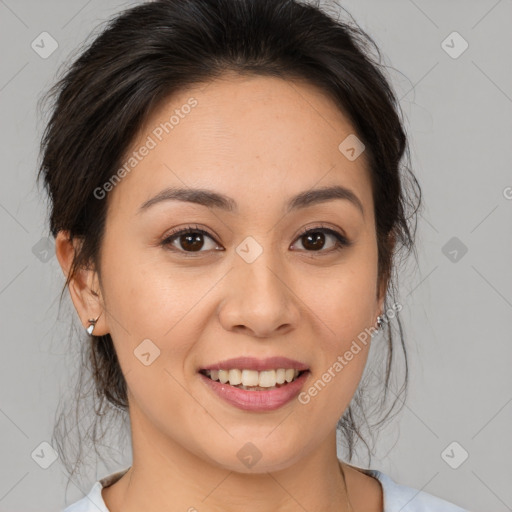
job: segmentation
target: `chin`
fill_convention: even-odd
[[[261,442],[255,441],[254,443],[250,441],[244,442],[235,442],[236,446],[234,449],[226,447],[217,454],[211,452],[210,459],[216,465],[230,471],[243,474],[261,474],[269,472],[274,472],[286,469],[299,461],[303,453],[300,449],[294,448],[293,452],[287,452],[282,448],[278,451],[273,449],[274,443],[266,443],[262,437]],[[229,452],[234,453],[234,456],[226,456]]]

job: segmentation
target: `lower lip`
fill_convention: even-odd
[[[219,396],[234,406],[244,410],[257,411],[268,411],[278,409],[295,398],[299,394],[302,387],[310,372],[306,371],[292,382],[277,388],[266,391],[250,391],[237,388],[228,384],[223,384],[218,381],[213,380],[200,373],[199,375],[205,383],[212,390]]]

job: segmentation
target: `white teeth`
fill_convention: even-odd
[[[285,378],[286,382],[290,382],[294,379],[295,375],[295,370],[291,369],[286,369],[285,372]]]
[[[242,372],[241,376],[242,380],[242,385],[245,386],[257,386],[259,381],[259,372],[257,371],[244,369]]]
[[[298,375],[301,371],[294,369],[285,369],[281,368],[274,370],[267,370],[259,372],[254,370],[244,369],[214,370],[206,370],[205,372],[212,380],[219,381],[223,384],[228,383],[233,386],[239,386],[244,388],[249,387],[271,388],[276,386],[276,384],[281,385],[292,382]]]
[[[266,370],[268,371],[263,371],[259,372],[259,381],[258,385],[261,387],[270,387],[275,386],[276,382],[276,374],[275,370]]]
[[[230,385],[237,385],[242,383],[242,374],[241,370],[237,369],[232,369],[230,370],[229,371],[229,381]]]

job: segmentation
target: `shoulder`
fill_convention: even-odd
[[[378,470],[366,469],[364,472],[378,479],[382,486],[383,492],[384,512],[469,512],[468,510],[428,493],[396,482],[388,475]]]
[[[81,499],[70,505],[61,512],[109,512],[104,503],[101,493],[102,485],[100,481],[96,481],[92,487],[89,493]]]
[[[376,469],[366,469],[351,467],[380,481],[383,493],[383,512],[469,512],[468,510],[428,493],[414,488],[399,484],[386,474]],[[114,473],[94,483],[89,493],[78,501],[69,506],[61,512],[109,512],[106,506],[101,493],[102,489],[118,480],[128,469]]]
[[[109,512],[108,508],[107,508],[102,496],[102,489],[114,483],[118,480],[127,472],[129,468],[126,468],[111,474],[95,482],[88,494],[79,500],[65,508],[62,512]]]

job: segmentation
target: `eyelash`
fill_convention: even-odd
[[[196,226],[190,226],[192,225],[170,232],[161,243],[160,245],[173,251],[182,253],[187,255],[187,257],[195,257],[195,255],[206,251],[184,251],[171,246],[173,240],[184,234],[193,233],[205,235],[211,238],[216,243],[219,245],[213,236],[208,232]],[[322,225],[319,225],[312,228],[308,228],[304,230],[297,236],[296,240],[297,240],[310,233],[322,232],[334,236],[336,240],[336,244],[334,248],[326,251],[322,250],[316,251],[305,251],[313,254],[318,253],[330,254],[330,253],[339,251],[352,245],[352,242],[350,241],[340,233],[332,229]]]

